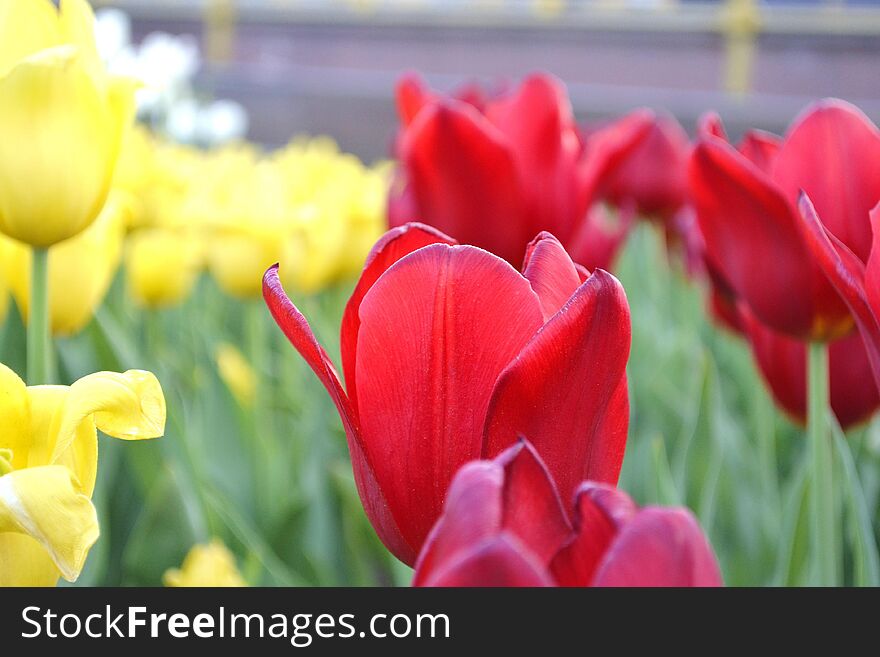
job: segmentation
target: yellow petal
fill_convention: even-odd
[[[103,67],[97,49],[94,32],[94,14],[89,4],[84,0],[61,0],[59,7],[59,26],[63,43],[75,45],[86,64],[95,73],[103,73]]]
[[[30,437],[30,404],[26,386],[20,377],[8,367],[0,363],[0,448],[10,449],[12,453],[12,467],[20,468],[26,465],[31,444]]]
[[[0,478],[0,532],[13,532],[27,534],[45,549],[66,580],[73,581],[78,577],[90,548],[98,538],[99,532],[96,512],[89,498],[79,490],[79,485],[70,470],[61,466],[44,466],[17,470]]]
[[[64,464],[76,474],[83,492],[89,495],[93,492],[97,465],[97,446],[96,427],[110,436],[128,440],[154,438],[163,435],[166,414],[165,401],[159,382],[153,374],[138,370],[131,370],[124,373],[100,372],[83,377],[68,388],[61,386],[39,386],[28,388],[31,407],[31,448],[28,460],[28,467],[50,464]]]
[[[133,89],[130,82],[107,84],[91,75],[74,49],[63,45],[27,58],[13,67],[5,77],[0,78],[0,123],[5,131],[0,144],[0,232],[33,246],[48,247],[76,235],[92,223],[106,200],[124,128],[131,115]]]
[[[231,228],[217,232],[211,242],[208,252],[208,262],[211,273],[223,291],[232,296],[242,299],[258,299],[261,293],[262,277],[266,270],[281,258],[283,236],[273,231],[253,231],[246,228],[239,229]]]
[[[44,49],[61,44],[62,40],[57,11],[50,0],[1,0],[0,5],[0,76],[5,75],[14,64],[25,57]]]
[[[164,584],[169,587],[243,587],[247,585],[237,568],[234,556],[220,540],[215,538],[208,544],[194,546],[187,555],[180,569],[170,569],[164,574],[163,579]]]
[[[126,252],[126,277],[129,293],[138,304],[151,308],[167,307],[179,304],[190,294],[201,268],[202,259],[199,244],[186,232],[157,228],[139,230],[130,237]]]
[[[25,534],[10,532],[0,532],[0,587],[21,587],[25,586],[46,587],[52,587],[56,585],[61,573],[46,550],[36,540]]]

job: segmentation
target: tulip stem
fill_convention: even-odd
[[[45,248],[34,248],[32,254],[30,298],[27,338],[27,376],[30,385],[36,385],[52,383],[53,376],[52,367],[52,345],[50,335],[48,265],[49,250]]]
[[[833,511],[833,452],[828,429],[829,389],[829,373],[827,344],[812,341],[808,346],[808,419],[807,424],[809,443],[812,456],[812,485],[811,496],[812,522],[812,547],[817,583],[821,586],[833,586],[837,584],[837,561]]]

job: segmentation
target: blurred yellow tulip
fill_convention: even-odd
[[[163,582],[168,587],[243,587],[247,586],[236,565],[234,556],[220,539],[214,538],[210,543],[195,545],[186,556],[180,569],[170,569],[163,575]]]
[[[0,0],[0,123],[3,127],[3,137],[0,141],[0,233],[35,247],[46,248],[77,235],[93,222],[106,202],[123,134],[134,113],[134,82],[106,75],[95,49],[92,12],[85,0],[61,0],[59,10],[48,0]]]
[[[111,197],[95,222],[79,235],[52,247],[49,251],[49,312],[51,333],[61,336],[73,334],[81,330],[91,319],[96,309],[102,302],[119,266],[126,222],[126,208]],[[18,242],[1,238],[0,251],[3,255],[0,263],[17,304],[26,322],[29,315],[31,249]]]
[[[236,347],[227,343],[220,343],[215,350],[215,357],[219,374],[222,379],[242,407],[251,407],[254,403],[256,397],[257,381],[256,375],[250,364]]]
[[[145,307],[154,309],[176,305],[183,302],[191,292],[202,266],[202,250],[197,240],[190,232],[163,228],[144,228],[133,233],[129,238],[126,251],[126,275],[128,292],[135,302]]]
[[[166,408],[160,384],[150,372],[131,370],[124,373],[101,372],[89,375],[68,386],[27,386],[12,370],[0,363],[0,586],[54,586],[61,575],[70,582],[78,577],[90,548],[99,536],[97,516],[91,500],[97,473],[97,430],[121,439],[134,440],[159,437],[164,431]]]
[[[262,275],[271,265],[279,261],[281,255],[283,235],[272,231],[241,225],[219,229],[211,236],[207,252],[208,264],[211,274],[225,293],[240,299],[256,299],[261,295]]]
[[[5,274],[1,269],[0,271],[0,326],[2,326],[8,313],[9,299],[9,292]],[[3,258],[5,250],[1,243],[0,246],[0,258]]]

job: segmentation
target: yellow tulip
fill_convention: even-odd
[[[256,398],[257,378],[254,370],[239,350],[231,344],[221,342],[215,350],[215,358],[220,376],[241,406],[246,407],[252,406]]]
[[[279,261],[282,250],[282,236],[271,229],[244,225],[219,228],[210,239],[207,255],[210,272],[222,290],[228,294],[240,299],[256,299],[261,295],[262,275],[271,265]]]
[[[126,207],[112,197],[95,222],[78,235],[49,249],[49,305],[50,329],[54,335],[69,335],[80,331],[91,319],[95,310],[102,302],[119,266],[126,222]],[[31,249],[23,244],[5,238],[0,250],[3,255],[0,265],[4,270],[14,297],[26,322],[29,314]]]
[[[106,202],[123,134],[134,113],[134,82],[106,75],[95,50],[92,12],[85,0],[62,0],[58,11],[49,0],[0,0],[0,126],[4,127],[0,145],[0,232],[34,247],[46,248],[77,235],[93,222]]]
[[[133,233],[129,240],[126,251],[126,270],[127,288],[131,297],[140,305],[154,309],[176,305],[186,299],[192,290],[202,265],[202,255],[200,246],[191,234],[185,231],[161,228],[146,228]]]
[[[215,538],[210,543],[195,545],[186,556],[180,569],[169,569],[163,576],[164,584],[169,587],[243,587],[248,586],[237,568],[234,556],[220,540]]]
[[[78,577],[90,548],[99,536],[97,516],[91,501],[97,470],[97,430],[121,439],[134,440],[158,437],[164,433],[165,400],[159,383],[151,373],[133,370],[123,373],[101,372],[89,375],[68,386],[27,386],[12,370],[0,363],[0,586],[53,586],[61,576],[72,582]]]
[[[9,299],[9,291],[4,272],[0,270],[0,326],[2,326],[8,313]],[[0,244],[0,260],[4,257],[5,250],[2,244]]]

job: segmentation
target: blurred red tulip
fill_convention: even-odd
[[[867,265],[823,224],[808,196],[803,193],[800,200],[800,208],[803,219],[804,234],[823,271],[849,307],[858,326],[878,389],[880,389],[880,203],[868,214],[873,231],[872,247],[867,258]]]
[[[621,206],[629,202],[633,203],[638,214],[647,217],[655,217],[665,222],[671,220],[685,203],[687,194],[687,166],[690,149],[690,141],[686,132],[673,117],[660,115],[655,118],[648,132],[614,170],[609,174],[605,184],[606,195],[612,203]]]
[[[740,315],[749,343],[758,366],[778,405],[800,424],[805,424],[807,415],[806,344],[802,341],[775,332],[756,320],[746,311]],[[845,429],[867,420],[880,406],[880,394],[875,386],[865,385],[865,381],[871,378],[872,371],[864,345],[859,335],[855,333],[829,343],[829,356],[830,404],[840,425]]]
[[[827,340],[846,335],[853,323],[849,312],[822,272],[803,235],[796,207],[798,191],[802,188],[814,198],[830,230],[863,261],[868,255],[871,237],[866,213],[880,198],[880,132],[857,108],[841,101],[829,100],[812,105],[795,121],[782,141],[764,133],[751,133],[737,150],[726,141],[719,120],[714,115],[704,118],[689,166],[691,193],[708,254],[739,297],[758,319],[774,330],[800,339]]]
[[[615,484],[624,452],[628,422],[628,397],[625,370],[630,344],[629,308],[622,287],[614,277],[599,269],[591,275],[574,264],[555,237],[543,232],[527,248],[522,275],[497,256],[471,246],[459,246],[435,229],[416,223],[390,230],[375,246],[345,311],[341,332],[341,350],[346,390],[306,321],[282,290],[275,266],[264,276],[264,296],[275,320],[321,380],[335,402],[347,434],[358,489],[368,515],[384,544],[405,563],[412,564],[429,530],[439,516],[454,472],[467,461],[496,456],[524,433],[537,446],[566,496],[585,478]]]
[[[508,448],[492,461],[474,461],[463,466],[453,480],[443,513],[426,541],[415,568],[413,586],[721,586],[721,575],[713,552],[693,515],[684,508],[649,507],[640,510],[624,492],[603,484],[583,482],[572,497],[574,505],[571,522],[548,469],[526,439]]]
[[[592,253],[590,236],[598,229],[589,212],[603,187],[604,177],[628,155],[648,133],[654,116],[646,110],[637,111],[583,139],[578,129],[563,84],[549,75],[532,75],[513,91],[475,102],[471,93],[464,99],[439,97],[410,75],[404,78],[397,89],[398,107],[403,127],[398,142],[401,179],[389,201],[389,222],[393,226],[416,220],[435,226],[462,242],[485,248],[516,266],[529,239],[543,229],[557,236],[578,263],[610,261],[607,252],[609,243],[618,248],[625,233],[612,230]],[[409,196],[404,203],[399,202],[398,193]]]
[[[704,259],[703,267],[708,285],[708,304],[710,314],[719,325],[748,341],[758,367],[778,406],[797,422],[803,424],[806,418],[806,346],[804,342],[773,330],[755,318],[746,305],[739,300],[731,287],[705,253],[696,255]],[[863,381],[872,374],[869,354],[858,335],[853,333],[829,343],[830,390],[831,406],[841,426],[845,429],[867,420],[880,406],[880,393],[872,386],[864,386]],[[699,229],[695,225],[691,243],[699,244]]]

